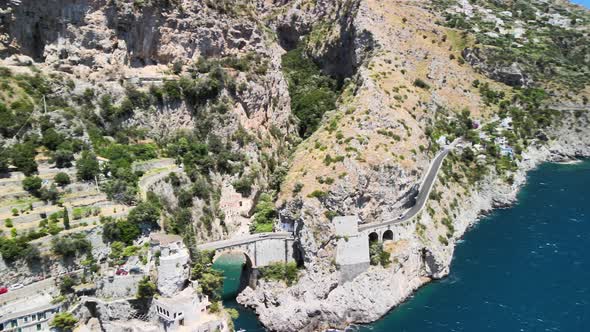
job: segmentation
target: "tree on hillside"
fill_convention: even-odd
[[[156,287],[154,283],[150,280],[150,278],[146,276],[139,283],[136,297],[139,299],[147,299],[151,298],[155,295],[156,291]]]
[[[158,224],[160,213],[159,209],[155,205],[148,202],[142,202],[130,211],[128,217],[128,221],[135,224],[146,224],[150,226],[158,226]]]
[[[64,227],[66,230],[70,229],[70,224],[68,211],[66,207],[64,207],[63,210],[63,221]]]
[[[23,188],[32,195],[34,196],[38,196],[40,192],[40,190],[42,186],[42,179],[36,176],[32,177],[29,176],[24,179],[23,178],[22,184]]]
[[[21,144],[17,144],[13,146],[11,153],[12,164],[20,171],[29,176],[37,172],[37,164],[35,160],[35,154],[36,156],[35,147],[30,143],[25,143]]]
[[[64,138],[62,135],[57,132],[52,128],[49,128],[43,132],[42,143],[47,148],[52,151],[55,151],[60,143],[63,142]]]
[[[67,312],[62,312],[56,314],[50,324],[50,326],[64,332],[72,331],[73,329],[76,325],[78,321],[78,319],[74,317],[71,313]]]
[[[55,164],[57,168],[64,168],[69,167],[72,165],[72,161],[74,160],[73,152],[69,150],[63,149],[61,149],[61,148],[54,152],[52,156],[52,160]]]
[[[61,172],[57,174],[56,175],[54,178],[55,183],[60,186],[64,186],[70,184],[71,182],[69,175],[63,172]]]
[[[5,173],[7,173],[9,169],[9,159],[7,151],[1,143],[0,145],[0,174]]]
[[[97,159],[95,155],[88,151],[83,151],[80,158],[76,161],[77,177],[82,180],[87,181],[95,180],[93,179],[99,174],[100,170],[99,164]]]

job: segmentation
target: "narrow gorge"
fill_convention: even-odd
[[[448,275],[456,243],[482,215],[513,203],[530,170],[547,161],[565,161],[590,157],[590,11],[566,1],[362,0],[218,0],[9,0],[0,5],[0,274],[7,287],[6,313],[0,310],[0,325],[25,318],[10,294],[31,294],[42,288],[47,296],[42,301],[53,304],[62,331],[75,326],[83,331],[175,330],[191,324],[190,331],[233,330],[234,309],[223,307],[220,290],[224,278],[213,264],[224,254],[244,255],[245,266],[237,302],[253,310],[266,328],[273,331],[320,331],[375,321],[400,304],[422,285]],[[190,298],[198,313],[192,315],[180,304]]]

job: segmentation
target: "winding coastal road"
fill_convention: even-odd
[[[420,186],[419,192],[416,199],[416,204],[406,212],[402,218],[362,225],[358,228],[360,232],[368,229],[383,227],[408,221],[418,215],[425,206],[438,174],[444,160],[449,153],[458,142],[458,140],[456,140],[442,151],[438,153],[431,163],[427,172]],[[294,238],[291,232],[271,232],[269,233],[261,233],[253,234],[233,239],[215,241],[201,244],[196,247],[200,250],[216,250],[234,247],[251,243],[266,239],[277,239],[281,240]],[[54,282],[51,278],[40,282],[36,282],[26,286],[19,291],[21,294],[34,292],[48,287]],[[168,174],[172,171],[181,171],[181,169],[177,169],[173,167],[155,173],[150,176],[150,184],[154,177],[159,178]],[[4,296],[1,300],[5,300],[9,298]]]
[[[402,218],[389,220],[381,222],[367,224],[359,226],[359,231],[405,222],[413,218],[421,212],[425,206],[436,179],[444,160],[449,153],[458,142],[458,140],[456,140],[443,150],[439,152],[430,164],[429,168],[421,184],[414,206],[407,211]],[[294,236],[288,232],[274,232],[270,233],[262,233],[254,234],[233,239],[210,242],[196,246],[200,250],[217,250],[232,247],[254,242],[264,239],[288,239]]]
[[[359,226],[359,231],[363,231],[368,229],[406,222],[407,221],[413,218],[420,213],[425,206],[438,174],[444,160],[449,153],[458,141],[456,140],[447,147],[436,156],[431,163],[428,171],[420,186],[419,192],[416,198],[416,203],[400,218],[379,222],[366,224]]]

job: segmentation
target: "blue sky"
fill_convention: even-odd
[[[590,0],[572,0],[572,2],[579,4],[581,4],[587,7],[588,8],[590,8]]]

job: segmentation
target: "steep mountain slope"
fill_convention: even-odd
[[[293,223],[305,261],[305,270],[297,284],[288,288],[273,281],[261,281],[255,291],[248,289],[239,297],[240,301],[255,308],[263,323],[272,329],[289,331],[314,330],[376,320],[426,281],[447,275],[455,242],[476,219],[479,213],[510,202],[525,179],[525,171],[544,159],[588,156],[588,85],[588,11],[565,3],[479,2],[474,3],[446,1],[425,2],[405,1],[368,1],[345,2],[352,9],[317,21],[299,46],[321,63],[336,52],[331,48],[345,45],[348,53],[360,54],[350,77],[345,80],[337,109],[325,116],[323,126],[297,147],[279,197],[281,224]],[[447,159],[424,212],[413,223],[392,226],[395,241],[371,244],[371,268],[351,281],[343,282],[335,257],[338,240],[331,219],[338,215],[357,215],[363,223],[395,219],[413,204],[418,184],[441,145],[460,137],[464,141]],[[283,19],[305,17],[326,8],[303,1],[294,3]],[[550,109],[554,104],[566,104],[560,111]],[[344,33],[342,21],[349,22]]]
[[[191,252],[193,277],[201,280],[213,298],[219,276],[208,270],[212,258],[196,251],[196,243],[282,229],[292,229],[302,258],[296,271],[281,265],[285,273],[262,269],[256,289],[247,288],[238,299],[256,310],[262,322],[273,331],[310,331],[376,320],[427,281],[447,275],[455,243],[481,212],[510,202],[525,179],[525,172],[543,160],[589,156],[588,100],[590,96],[589,12],[563,1],[264,0],[250,1],[131,0],[11,0],[0,5],[0,170],[3,186],[25,194],[13,200],[0,196],[1,210],[8,216],[17,207],[17,228],[3,220],[0,252],[12,282],[31,281],[41,275],[72,271],[83,265],[97,266],[88,278],[102,277],[97,261],[112,266],[146,259],[133,242],[158,229],[181,235]],[[371,242],[371,267],[352,280],[345,280],[335,258],[337,242],[332,218],[342,215],[356,215],[363,224],[397,218],[414,205],[420,182],[435,155],[452,141],[456,147],[445,160],[425,208],[414,221],[393,226],[395,241]],[[56,187],[53,173],[62,171],[70,174],[73,187],[104,192],[104,200],[120,209],[89,223],[67,225],[63,214],[32,222],[24,200],[35,200],[34,208],[69,209],[70,187]],[[52,244],[63,240],[77,248],[68,260]],[[36,189],[37,175],[46,180]],[[39,255],[45,263],[40,273]]]

